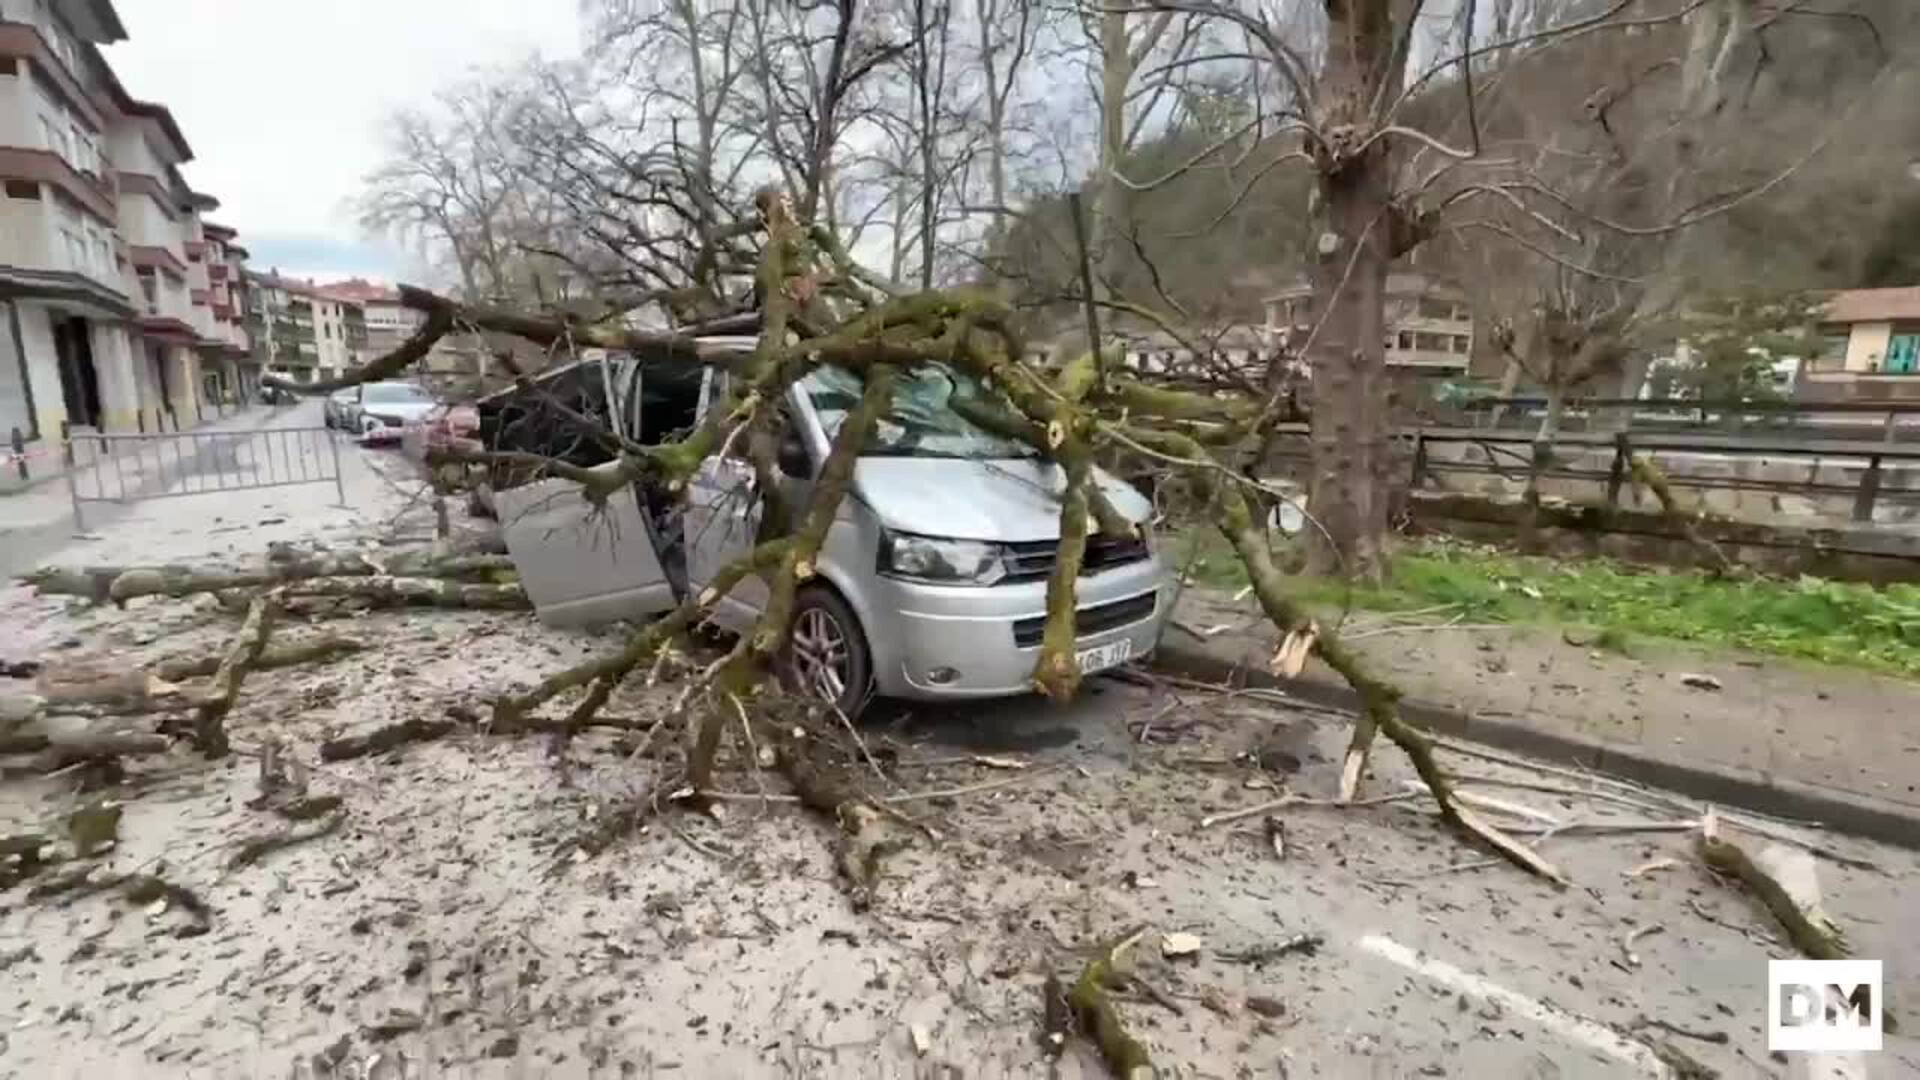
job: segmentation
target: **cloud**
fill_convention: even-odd
[[[570,54],[579,44],[577,5],[567,0],[392,0],[119,0],[130,40],[107,49],[108,59],[132,95],[170,107],[197,156],[183,169],[191,186],[222,200],[213,220],[238,229],[257,266],[332,268],[390,280],[403,275],[410,262],[397,246],[364,236],[350,209],[366,175],[381,163],[383,121],[396,106],[429,102],[434,92],[476,68],[508,66],[536,52],[551,56]]]
[[[378,238],[338,237],[321,233],[250,232],[242,241],[250,253],[249,266],[256,270],[277,272],[286,276],[322,280],[358,276],[392,283],[412,262],[408,254]]]

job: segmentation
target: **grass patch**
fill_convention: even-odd
[[[1338,581],[1301,581],[1302,598],[1317,605],[1404,612],[1449,603],[1465,622],[1551,623],[1592,627],[1594,646],[1627,653],[1637,638],[1658,638],[1730,647],[1920,678],[1920,585],[1895,585],[1882,588],[1810,578],[1719,580],[1697,573],[1640,569],[1606,560],[1563,561],[1510,554],[1456,542],[1434,542],[1404,550],[1394,559],[1391,579],[1382,586],[1350,588]],[[1231,591],[1246,584],[1245,573],[1224,543],[1203,534],[1190,577],[1197,582]],[[1185,537],[1169,551],[1176,565],[1184,564],[1189,548]]]

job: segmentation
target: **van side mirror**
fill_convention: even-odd
[[[804,443],[796,432],[789,430],[782,435],[777,449],[776,462],[777,466],[782,473],[795,478],[807,478],[811,476],[813,467],[811,457]]]

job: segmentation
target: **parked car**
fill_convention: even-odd
[[[480,421],[478,410],[472,404],[438,404],[418,423],[405,427],[401,445],[409,457],[423,461],[433,452],[464,444],[478,450],[480,444],[476,437],[479,433]]]
[[[407,425],[421,423],[438,404],[429,391],[415,384],[402,381],[381,381],[362,385],[357,403],[350,414],[353,427],[362,443],[399,442]]]
[[[949,405],[955,395],[979,392],[970,377],[932,362],[900,378],[891,411],[856,465],[852,486],[794,607],[790,637],[778,664],[785,681],[855,714],[874,696],[959,700],[1026,692],[1042,635],[1047,583],[1054,561],[1063,473],[1028,446],[977,427]],[[701,463],[683,500],[644,482],[606,504],[603,517],[583,499],[561,497],[572,482],[496,472],[494,499],[510,555],[540,618],[554,625],[581,625],[643,617],[670,609],[760,540],[758,501],[745,496],[753,470],[738,447]],[[611,468],[610,453],[551,404],[605,419],[616,432],[644,444],[657,444],[688,428],[726,395],[727,372],[716,366],[678,369],[617,359],[578,363],[543,376],[532,389],[507,392],[480,402],[482,441],[490,448],[548,453],[591,468]],[[1171,574],[1148,539],[1090,539],[1079,590],[1080,666],[1087,674],[1141,657],[1156,647],[1171,598]],[[825,460],[832,436],[862,394],[858,376],[825,366],[790,388],[781,405],[786,422],[776,452],[783,492],[799,500]],[[750,577],[713,608],[711,620],[737,633],[752,625],[766,596],[765,583]],[[1152,506],[1133,488],[1100,471],[1096,480],[1119,512],[1147,529]]]
[[[353,386],[334,391],[323,400],[323,423],[328,429],[351,430],[351,422],[354,409],[358,402],[360,386]]]

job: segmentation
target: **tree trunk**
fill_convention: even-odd
[[[1095,210],[1090,221],[1089,246],[1095,272],[1094,290],[1099,298],[1107,293],[1105,283],[1116,271],[1112,233],[1125,226],[1127,193],[1113,174],[1125,153],[1127,91],[1133,75],[1127,11],[1123,8],[1108,8],[1101,16],[1100,30],[1102,55],[1099,150]]]
[[[1374,581],[1383,577],[1392,475],[1392,397],[1385,356],[1385,285],[1393,253],[1396,213],[1392,200],[1393,161],[1387,138],[1316,144],[1315,157],[1326,216],[1311,277],[1320,318],[1309,358],[1312,368],[1312,471],[1308,502],[1320,528],[1308,529],[1308,571]],[[1322,80],[1325,131],[1350,130],[1364,136],[1374,122],[1373,105],[1385,87],[1398,86],[1404,62],[1397,54],[1392,5],[1385,0],[1345,0],[1328,4],[1329,44]]]
[[[1549,384],[1545,387],[1546,403],[1546,410],[1540,427],[1536,435],[1536,441],[1550,443],[1556,439],[1560,429],[1565,403],[1565,389],[1555,384]]]
[[[1313,373],[1311,437],[1313,464],[1308,503],[1321,528],[1309,530],[1309,572],[1375,580],[1383,574],[1391,468],[1391,396],[1384,349],[1384,298],[1390,256],[1384,219],[1388,208],[1389,160],[1377,148],[1348,163],[1340,173],[1321,177],[1328,218],[1312,280],[1321,314],[1310,358]]]

